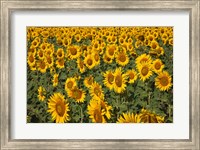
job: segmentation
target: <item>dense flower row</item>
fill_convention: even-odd
[[[112,100],[108,100],[109,94],[112,90],[119,99],[128,91],[128,87],[132,87],[140,81],[146,84],[150,79],[154,83],[154,87],[163,92],[167,91],[172,88],[172,77],[161,58],[165,57],[165,49],[162,47],[166,45],[173,47],[173,29],[170,27],[29,27],[27,31],[28,51],[27,57],[28,69],[28,77],[34,72],[40,73],[42,76],[49,73],[51,80],[46,86],[46,81],[40,81],[38,76],[35,78],[40,82],[32,86],[37,86],[38,98],[39,102],[48,104],[46,110],[51,116],[52,121],[59,123],[68,122],[74,117],[70,115],[71,108],[75,101],[81,108],[81,113],[80,117],[82,122],[84,118],[88,116],[89,121],[101,123],[109,122],[115,114],[116,109],[112,105]],[[149,110],[143,108],[135,113],[130,110],[125,110],[121,115],[117,115],[115,122],[132,122],[136,123],[145,122],[164,122],[164,116],[160,116]],[[64,82],[61,78],[61,73],[65,77]],[[53,87],[52,91],[48,90],[49,86]],[[85,104],[87,110],[82,110]],[[173,59],[173,56],[171,55],[168,59]],[[68,64],[75,63],[73,67]],[[98,70],[100,74],[95,74]],[[47,98],[47,93],[51,94]],[[110,97],[114,99],[117,97]],[[89,94],[89,100],[87,98]]]

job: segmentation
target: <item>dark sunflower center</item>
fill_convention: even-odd
[[[81,91],[77,89],[73,91],[73,97],[76,99],[80,99],[82,94],[82,91]]]
[[[59,116],[63,116],[65,112],[65,104],[62,102],[58,102],[56,105],[56,112],[57,112]]]
[[[45,68],[45,62],[42,61],[40,64],[40,68],[43,69]]]
[[[45,50],[46,48],[45,44],[44,46],[43,44],[42,49]]]
[[[58,77],[55,77],[54,80],[55,83],[59,82],[58,81]]]
[[[106,59],[108,62],[112,59],[110,57],[106,57]]]
[[[62,57],[62,52],[60,50],[58,53],[59,58],[60,57]]]
[[[122,76],[121,75],[117,75],[115,78],[115,82],[118,87],[121,87],[122,85]]]
[[[111,74],[109,74],[108,77],[108,81],[111,85],[114,80],[114,76]]]
[[[161,65],[158,61],[155,65],[155,69],[158,70],[161,68]]]
[[[82,62],[81,60],[79,64],[81,69],[82,67],[83,69],[84,65],[83,60]]]
[[[131,72],[129,75],[130,80],[131,79],[134,79],[135,76],[134,73]]]
[[[93,78],[91,77],[89,77],[88,82],[89,85],[92,85],[93,81]]]
[[[141,71],[142,75],[145,76],[148,74],[149,68],[147,67],[143,67]]]
[[[119,55],[119,59],[121,62],[125,62],[126,60],[126,58],[125,53],[124,55],[123,53]]]
[[[71,48],[70,51],[72,55],[76,55],[77,53],[77,49],[75,48]]]
[[[156,43],[153,43],[152,46],[153,50],[154,49],[157,47]]]
[[[93,62],[90,58],[89,60],[88,58],[87,63],[90,67],[91,66]]]
[[[70,89],[73,87],[73,83],[74,82],[70,81],[67,83],[67,87]]]
[[[96,62],[97,61],[99,60],[99,55],[97,54],[96,53],[94,57]]]
[[[95,109],[94,112],[94,118],[97,123],[101,123],[102,121],[102,117],[100,111],[97,109]]]
[[[59,60],[60,67],[61,66],[65,65],[64,64],[64,60],[63,59]]]
[[[114,47],[110,47],[112,48],[109,48],[108,52],[110,53],[108,54],[112,56],[113,55],[115,50]]]
[[[99,96],[101,93],[101,89],[100,91],[99,87],[95,87],[94,90],[95,95]]]
[[[47,59],[48,64],[51,64],[52,62],[51,58],[49,56]]]
[[[43,52],[41,50],[39,53],[40,58],[41,57],[43,57]]]
[[[160,79],[160,84],[163,86],[167,86],[169,82],[167,77],[165,76],[161,78]]]
[[[34,58],[33,55],[31,55],[29,56],[29,60],[32,64],[34,62]]]
[[[94,46],[96,48],[98,48],[98,44],[96,42]]]

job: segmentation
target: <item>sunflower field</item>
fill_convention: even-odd
[[[173,27],[27,27],[27,123],[173,123]]]

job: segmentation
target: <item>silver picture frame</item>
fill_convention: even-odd
[[[1,140],[1,149],[191,149],[196,150],[200,149],[200,97],[200,73],[199,75],[200,67],[200,0],[157,0],[158,1],[150,0],[142,1],[128,0],[120,0],[116,1],[110,0],[102,0],[98,1],[94,0],[89,1],[87,0],[82,1],[70,0],[40,0],[0,0],[1,4],[1,33],[0,31],[1,36],[0,71],[0,79],[1,91],[0,89],[1,122],[0,126],[1,132],[0,136]],[[50,11],[69,10],[122,10],[151,11],[157,10],[158,11],[168,10],[175,11],[189,11],[189,56],[189,108],[190,136],[188,140],[170,139],[165,140],[161,139],[151,139],[133,140],[129,139],[117,140],[113,139],[99,140],[95,139],[59,140],[43,139],[45,140],[17,139],[11,139],[11,125],[12,121],[10,118],[12,92],[12,87],[11,76],[12,72],[11,59],[11,39],[10,35],[11,21],[11,15],[17,10],[46,10]]]

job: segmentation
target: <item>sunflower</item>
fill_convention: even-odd
[[[160,59],[157,59],[153,61],[152,68],[155,73],[158,73],[162,71],[164,67],[164,65]]]
[[[137,116],[138,115],[134,115],[134,113],[129,113],[131,112],[127,113],[124,113],[118,118],[117,123],[136,123],[136,122],[137,118],[136,120]]]
[[[46,93],[46,91],[44,87],[40,86],[38,89],[38,97],[40,101],[44,101]]]
[[[100,57],[98,53],[96,52],[95,51],[92,55],[95,61],[95,64],[96,66],[100,64]]]
[[[137,73],[133,68],[132,70],[128,70],[126,73],[126,75],[129,79],[128,83],[134,83],[135,81],[136,79],[137,81]]]
[[[73,89],[69,91],[69,97],[73,98],[74,99],[79,103],[80,103],[84,102],[85,98],[85,91],[81,90],[83,89],[77,89],[79,88],[75,87]]]
[[[89,75],[91,76],[85,78],[84,80],[84,84],[87,88],[91,88],[92,84],[94,83],[94,79],[93,76]]]
[[[56,53],[57,59],[61,59],[64,58],[64,50],[61,48],[59,48]]]
[[[107,56],[106,52],[103,56],[103,61],[106,63],[111,64],[113,60],[113,59],[108,56]]]
[[[47,65],[49,68],[53,66],[54,62],[53,57],[47,55],[45,58],[45,61]]]
[[[55,87],[59,84],[58,83],[59,79],[58,81],[59,73],[58,75],[57,73],[53,75],[53,79],[52,80],[54,88]]]
[[[152,41],[151,42],[151,48],[152,50],[156,50],[159,46],[158,42],[154,40]]]
[[[142,109],[140,113],[138,114],[137,121],[139,123],[163,123],[164,121],[164,117],[157,115],[148,111],[149,110]]]
[[[75,87],[77,86],[76,79],[71,77],[69,79],[68,77],[65,83],[65,90],[68,94],[69,95],[70,90],[71,90]]]
[[[136,61],[137,69],[138,67],[141,63],[146,62],[150,64],[152,61],[151,56],[146,54],[143,54],[141,55],[136,58]]]
[[[111,112],[110,112],[112,108],[112,107],[107,104],[107,102],[100,100],[92,99],[87,107],[88,112],[90,120],[91,118],[92,120],[92,122],[97,123],[106,123],[106,119],[110,119],[111,117]]]
[[[158,47],[156,50],[157,55],[159,56],[164,54],[164,48],[162,47]]]
[[[28,56],[27,60],[30,67],[35,65],[36,60],[35,59],[35,55],[34,54],[30,52],[29,54],[28,52]]]
[[[155,86],[161,90],[162,91],[164,91],[169,90],[172,85],[171,81],[172,79],[168,72],[164,71],[159,73],[158,74],[158,75],[155,79]]]
[[[114,76],[113,72],[109,70],[110,71],[106,71],[103,75],[104,77],[104,81],[103,81],[105,86],[111,90],[113,89],[114,83],[113,85],[114,80]]]
[[[84,73],[86,69],[84,65],[84,63],[79,57],[77,60],[77,65],[80,72],[80,73]]]
[[[95,61],[92,55],[87,55],[84,60],[84,64],[88,67],[86,68],[92,69],[95,65]]]
[[[127,52],[122,51],[120,53],[119,51],[116,55],[116,61],[119,65],[124,66],[128,64],[129,60],[129,58],[127,54],[125,53]]]
[[[114,58],[115,54],[118,50],[118,47],[114,44],[110,45],[108,45],[106,49],[106,55],[110,58]]]
[[[37,55],[39,59],[44,59],[44,50],[43,52],[40,48],[37,52]]]
[[[102,99],[100,100],[104,99],[104,95],[101,85],[96,82],[94,82],[90,88],[89,91],[91,96],[95,99]]]
[[[49,98],[48,103],[48,112],[51,113],[52,118],[53,122],[55,119],[56,123],[62,123],[66,122],[70,120],[69,117],[68,111],[70,111],[69,108],[69,104],[65,98],[61,93],[55,93]]]
[[[60,69],[64,68],[65,64],[64,58],[60,58],[62,59],[58,59],[56,62],[56,67]]]
[[[40,43],[41,42],[37,40],[33,40],[31,44],[31,46],[35,47],[34,48],[38,47],[38,46]]]
[[[144,81],[149,78],[152,74],[151,68],[151,64],[147,62],[142,62],[138,67],[139,75],[141,80]]]
[[[43,60],[39,60],[37,63],[38,70],[42,73],[45,73],[47,69],[47,65],[45,61]]]
[[[114,77],[114,81],[113,85],[114,83],[113,87],[115,92],[117,93],[121,93],[125,90],[126,86],[126,81],[127,83],[126,76],[125,74],[122,74],[121,68],[117,68],[115,71],[114,75],[115,79]]]
[[[67,56],[71,59],[78,59],[76,58],[80,57],[81,53],[81,50],[79,46],[75,45],[72,45],[67,48],[67,53],[68,51]]]

